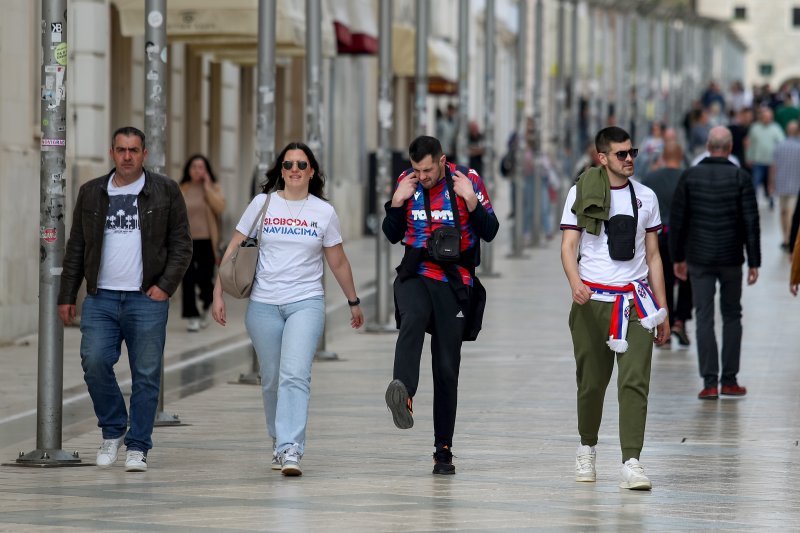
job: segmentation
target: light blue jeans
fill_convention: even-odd
[[[312,362],[323,330],[325,315],[324,297],[318,296],[284,305],[273,305],[250,301],[246,312],[245,325],[258,357],[262,384],[262,392],[267,428],[270,437],[276,439],[276,449],[280,453],[296,443],[303,454],[310,396],[311,370]]]

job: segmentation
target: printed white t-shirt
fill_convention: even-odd
[[[323,270],[323,247],[332,247],[342,242],[340,224],[334,208],[328,203],[311,194],[303,201],[286,201],[275,192],[271,196],[263,227],[256,278],[250,298],[255,301],[275,305],[282,305],[325,294],[322,282]],[[266,194],[259,194],[250,202],[235,229],[246,236],[254,237],[260,228],[248,235],[253,222],[263,207],[266,198]]]
[[[106,216],[100,267],[98,275],[98,288],[103,289],[125,291],[140,291],[143,278],[142,247],[138,207],[138,196],[145,184],[144,172],[135,182],[122,187],[116,187],[113,182],[114,174],[109,178],[107,189],[109,197],[109,208]]]
[[[646,233],[661,230],[661,222],[658,202],[655,193],[649,188],[636,181],[629,179],[633,186],[638,208],[638,224],[635,242],[635,257],[628,261],[612,260],[609,255],[605,225],[598,236],[592,235],[577,226],[577,215],[571,211],[576,198],[576,185],[571,188],[567,196],[561,220],[560,228],[567,231],[580,230],[581,234],[579,249],[580,257],[578,268],[581,279],[595,283],[620,286],[648,277],[648,267],[646,262],[645,239]],[[633,215],[632,202],[628,185],[620,188],[611,188],[610,218],[618,214]]]

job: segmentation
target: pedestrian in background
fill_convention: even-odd
[[[325,310],[323,279],[324,258],[349,303],[351,327],[358,328],[363,324],[363,316],[353,280],[351,266],[345,254],[338,215],[324,197],[324,176],[311,149],[303,143],[293,142],[284,147],[267,173],[267,180],[260,193],[251,201],[239,221],[223,258],[223,263],[246,238],[258,237],[260,249],[257,270],[244,322],[258,358],[267,429],[273,444],[272,469],[279,470],[286,476],[302,476],[300,462],[305,450],[312,362],[324,328]],[[220,281],[217,276],[212,307],[212,317],[223,326],[227,323],[226,308]],[[263,220],[257,220],[266,202],[270,202]]]
[[[676,278],[684,280],[691,276],[693,300],[696,312],[696,336],[700,375],[705,383],[697,398],[705,400],[716,400],[719,395],[742,396],[746,394],[746,388],[738,384],[737,377],[740,367],[742,328],[741,322],[742,268],[746,249],[748,268],[747,278],[748,286],[756,283],[761,262],[759,216],[752,179],[748,173],[732,164],[728,159],[732,148],[732,137],[727,127],[715,127],[710,132],[707,147],[711,156],[685,171],[680,179],[673,199],[670,216],[669,244]],[[719,356],[714,325],[715,295],[718,281],[720,285],[720,310],[723,322],[722,333],[722,368],[720,373]]]
[[[773,119],[773,111],[767,106],[760,108],[758,121],[752,124],[749,129],[747,139],[746,155],[747,163],[751,169],[753,185],[757,192],[758,186],[763,186],[765,195],[767,197],[770,209],[774,208],[774,200],[770,192],[769,179],[769,168],[773,161],[775,149],[785,138],[783,130]]]
[[[677,280],[674,274],[672,259],[669,250],[670,213],[673,196],[682,172],[683,151],[680,145],[674,141],[668,141],[663,145],[661,157],[662,167],[648,174],[642,182],[646,186],[650,188],[655,192],[658,202],[662,225],[658,240],[664,275],[666,298],[665,303],[669,316],[671,334],[676,336],[680,345],[685,347],[691,345],[686,329],[686,321],[691,319],[693,305],[690,280]],[[677,301],[674,295],[677,283]],[[668,341],[664,346],[670,346],[672,341]]]
[[[669,339],[667,313],[657,302],[665,302],[664,280],[657,233],[661,228],[658,201],[653,191],[632,179],[637,149],[633,148],[629,134],[619,127],[608,127],[599,131],[595,141],[601,167],[588,169],[568,193],[561,221],[562,236],[561,259],[571,289],[573,301],[569,321],[576,365],[578,428],[581,440],[576,452],[575,479],[579,482],[594,482],[596,478],[596,450],[606,389],[612,374],[616,357],[618,370],[619,433],[622,458],[619,487],[634,490],[650,490],[652,485],[639,461],[645,434],[653,343],[663,344]]]
[[[798,192],[800,194],[800,126],[796,120],[792,120],[787,125],[786,132],[787,138],[776,147],[773,158],[773,163],[770,171],[772,175],[770,181],[774,186],[773,192],[778,198],[782,236],[781,249],[788,253],[792,252],[789,241],[790,235],[791,221],[796,209]]]
[[[412,400],[417,391],[422,351],[426,332],[430,333],[434,392],[433,412],[434,432],[434,474],[455,474],[452,451],[457,405],[457,394],[462,341],[476,338],[482,315],[475,312],[473,302],[486,296],[474,273],[480,257],[480,238],[491,242],[500,227],[483,183],[476,171],[447,162],[439,141],[435,137],[419,136],[409,145],[409,154],[412,167],[401,174],[391,199],[385,204],[386,214],[382,226],[383,232],[392,244],[403,241],[405,252],[394,283],[394,294],[399,333],[394,358],[393,378],[386,390],[385,399],[397,428],[409,430],[414,424]]]
[[[213,300],[214,272],[215,265],[219,263],[218,258],[221,216],[225,207],[225,199],[207,158],[198,154],[190,157],[185,164],[180,185],[186,205],[193,245],[192,260],[184,276],[182,286],[182,317],[187,320],[187,331],[196,332],[208,325],[207,316]],[[198,310],[197,303],[198,293],[202,306],[202,311]]]
[[[75,319],[77,293],[85,277],[87,294],[83,304],[80,325],[82,335],[80,351],[84,377],[102,433],[103,441],[96,455],[96,465],[101,468],[111,467],[116,461],[123,438],[127,449],[125,471],[147,471],[147,455],[153,445],[151,437],[158,404],[170,296],[176,291],[191,259],[192,245],[184,200],[177,183],[168,177],[143,169],[147,153],[144,133],[133,127],[124,127],[114,131],[110,153],[116,167],[108,174],[89,181],[80,188],[73,213],[73,220],[64,258],[57,312],[66,326]],[[113,368],[119,359],[123,340],[127,347],[132,382],[129,414]]]

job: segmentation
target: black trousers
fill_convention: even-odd
[[[704,387],[716,387],[720,381],[722,385],[736,385],[740,364],[742,329],[741,319],[742,313],[741,299],[742,291],[742,269],[741,265],[731,266],[708,266],[694,265],[690,263],[688,267],[693,281],[694,300],[696,304],[696,333],[700,375],[704,378]],[[722,317],[722,347],[721,352],[722,368],[720,373],[720,354],[715,334],[715,298],[717,281],[720,286],[720,313]]]
[[[664,304],[669,314],[670,326],[674,325],[676,320],[685,321],[691,319],[693,306],[691,282],[690,278],[685,281],[677,279],[674,274],[673,263],[669,250],[668,241],[668,233],[662,232],[659,236],[659,247],[664,273],[666,300]],[[677,303],[675,300],[675,285],[677,281]]]
[[[398,278],[394,283],[394,295],[400,319],[399,333],[395,352],[393,378],[398,379],[405,385],[411,397],[415,395],[418,387],[421,357],[426,330],[431,331],[431,349],[434,392],[433,413],[435,447],[452,446],[457,406],[457,392],[461,353],[462,335],[464,327],[464,313],[453,290],[448,283],[421,277],[414,277],[401,282]]]
[[[197,291],[205,311],[211,306],[213,298],[213,282],[215,259],[210,239],[193,240],[193,251],[192,260],[183,278],[182,285],[182,318],[195,318],[200,316],[197,304]]]

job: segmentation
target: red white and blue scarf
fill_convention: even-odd
[[[606,344],[616,353],[623,353],[628,349],[627,334],[630,310],[628,303],[629,296],[633,301],[642,326],[651,332],[666,319],[667,311],[660,307],[654,295],[645,280],[631,282],[623,286],[613,286],[583,281],[596,294],[613,298],[613,307],[609,330],[609,339]]]

